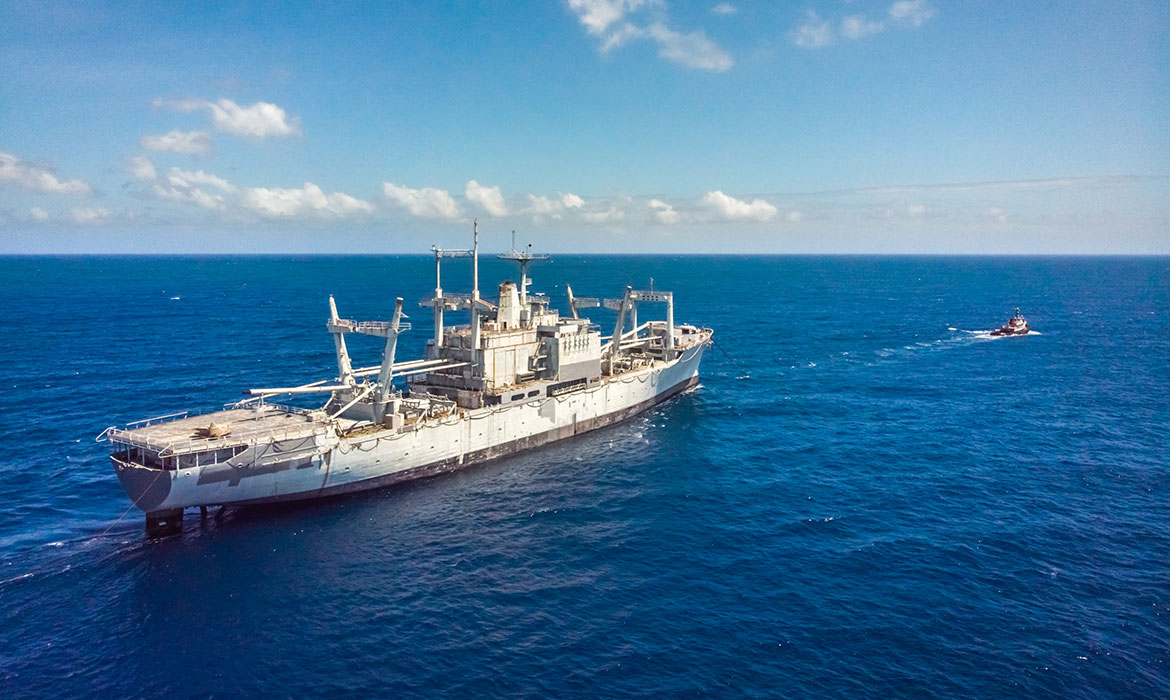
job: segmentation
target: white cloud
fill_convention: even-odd
[[[624,23],[605,37],[600,47],[600,51],[604,54],[627,43],[630,40],[637,38],[646,38],[646,31],[642,28],[628,23]]]
[[[210,194],[198,188],[177,186],[156,183],[151,190],[158,197],[178,202],[191,203],[203,208],[220,210],[227,208],[227,201],[223,196]]]
[[[302,188],[247,188],[241,198],[241,205],[268,217],[277,218],[290,218],[307,216],[321,218],[340,218],[351,215],[371,212],[375,209],[372,204],[343,193],[325,194],[320,187],[307,181]]]
[[[799,222],[804,219],[804,214],[801,212],[796,210],[792,210],[787,216],[787,220],[791,223],[795,223]]]
[[[424,218],[447,219],[458,219],[462,214],[456,202],[447,191],[435,188],[427,188],[415,189],[383,181],[383,191],[385,196],[393,202],[407,209],[412,215]]]
[[[711,11],[715,14],[725,16],[734,14],[738,12],[738,9],[734,6],[726,2],[722,2],[714,6]]]
[[[647,202],[649,207],[653,210],[653,216],[656,221],[662,224],[671,225],[678,223],[682,219],[682,215],[674,209],[672,205],[657,199],[652,199]]]
[[[126,159],[125,164],[126,169],[135,179],[140,180],[147,181],[155,179],[157,175],[154,165],[148,158],[140,156],[135,156]]]
[[[763,222],[771,219],[777,212],[777,208],[769,203],[762,199],[756,199],[751,202],[736,199],[725,194],[721,191],[710,191],[702,198],[700,203],[714,213],[726,220],[733,220],[750,219]]]
[[[886,28],[883,23],[870,20],[862,15],[852,15],[844,18],[841,23],[841,35],[846,38],[855,40],[871,35],[879,33]]]
[[[67,214],[67,218],[74,223],[82,225],[100,223],[108,220],[111,216],[111,212],[107,209],[99,207],[76,207],[69,210]]]
[[[157,196],[169,200],[194,204],[202,208],[219,210],[226,209],[229,203],[223,194],[236,194],[239,188],[222,178],[201,170],[193,172],[185,171],[177,167],[172,167],[164,177],[155,182],[151,191]],[[204,190],[202,186],[209,186],[222,194],[213,194]]]
[[[538,223],[546,216],[556,220],[562,220],[566,211],[571,210],[582,209],[585,204],[584,200],[580,197],[571,193],[558,194],[555,198],[541,195],[527,194],[528,204],[520,213],[532,215],[534,221]]]
[[[584,207],[584,201],[574,195],[561,195],[556,198],[527,194],[528,204],[522,213],[532,215],[534,223],[541,223],[545,216],[557,221],[563,220],[565,211],[570,208],[577,209]]]
[[[935,8],[926,0],[900,0],[889,7],[888,14],[893,21],[903,24],[908,24],[914,27],[919,27],[934,16],[936,12]]]
[[[198,185],[209,185],[215,188],[228,193],[235,192],[238,188],[223,178],[207,173],[201,170],[194,172],[184,171],[174,166],[169,172],[166,179],[171,186],[188,188]]]
[[[888,7],[887,13],[889,18],[888,22],[872,20],[861,14],[849,15],[840,20],[840,36],[846,39],[855,40],[883,32],[892,25],[904,27],[919,27],[935,15],[936,9],[926,0],[899,0]],[[809,49],[817,49],[831,45],[836,41],[837,35],[830,20],[822,19],[815,11],[809,10],[802,25],[789,34],[790,39],[798,47]]]
[[[213,102],[205,100],[164,100],[160,98],[154,101],[155,107],[165,107],[181,111],[195,111],[206,109],[211,113],[213,127],[218,131],[230,133],[256,140],[277,136],[290,136],[300,134],[299,119],[288,116],[284,109],[272,103],[257,102],[249,106],[241,106],[231,100],[221,98]]]
[[[546,196],[539,196],[532,194],[528,194],[529,205],[524,209],[523,213],[532,215],[536,217],[545,216],[552,216],[557,219],[561,218],[561,213],[564,207],[559,201],[555,201]]]
[[[612,205],[608,210],[596,212],[585,212],[583,215],[586,221],[593,224],[602,224],[611,223],[624,220],[626,214]]]
[[[726,71],[734,65],[730,55],[709,39],[700,31],[684,34],[672,30],[659,23],[650,24],[646,31],[648,36],[658,43],[660,57],[688,67],[713,71]]]
[[[626,14],[646,4],[646,0],[569,0],[569,7],[589,33],[596,35],[602,35],[609,26],[623,19]]]
[[[144,149],[154,151],[168,151],[178,153],[196,155],[203,154],[209,151],[214,143],[208,133],[203,131],[184,132],[179,130],[173,130],[163,135],[144,135],[141,139],[141,144]]]
[[[569,0],[569,6],[587,32],[600,40],[600,52],[606,53],[635,39],[653,40],[658,46],[658,53],[661,58],[692,68],[715,71],[726,71],[732,67],[733,61],[730,55],[700,31],[683,33],[670,28],[661,19],[647,24],[626,21],[627,16],[643,7],[655,6],[664,7],[664,3],[654,0]]]
[[[509,212],[499,187],[488,187],[480,185],[476,180],[470,180],[466,183],[465,192],[467,199],[477,204],[492,216],[506,216]]]
[[[806,15],[805,23],[791,33],[791,40],[798,47],[809,49],[821,48],[832,44],[834,40],[834,34],[829,22],[820,18],[814,11],[809,10]]]
[[[215,128],[220,131],[231,133],[250,138],[261,139],[271,136],[288,136],[300,133],[299,121],[294,118],[290,120],[283,109],[271,103],[259,102],[247,107],[242,107],[230,100],[221,99],[214,103],[209,103]]]
[[[1003,223],[1007,221],[1007,215],[1004,209],[1000,207],[991,207],[987,212],[988,217],[999,223]]]
[[[913,204],[908,206],[906,210],[908,215],[915,218],[919,218],[925,215],[926,211],[925,205],[919,204]]]
[[[34,206],[29,211],[29,218],[37,222],[42,222],[47,221],[50,217],[49,213],[41,207]]]
[[[50,193],[86,195],[93,194],[90,184],[78,179],[60,181],[47,167],[23,160],[11,154],[0,152],[0,184],[10,183],[27,190]]]

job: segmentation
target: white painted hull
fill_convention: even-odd
[[[119,479],[135,504],[149,513],[202,505],[263,503],[309,499],[364,490],[458,469],[615,423],[642,411],[696,384],[705,343],[699,343],[685,350],[676,361],[605,379],[598,386],[557,397],[542,397],[527,402],[472,410],[458,417],[430,420],[401,431],[389,429],[350,438],[341,438],[327,430],[310,437],[267,446],[240,455],[241,466],[228,464],[173,470],[149,469],[114,459]]]

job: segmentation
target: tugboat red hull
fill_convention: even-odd
[[[991,332],[990,336],[1010,336],[1027,335],[1030,331],[1026,320],[1023,316],[1018,307],[1014,315],[1008,322],[999,329]]]

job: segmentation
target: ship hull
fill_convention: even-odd
[[[149,516],[158,512],[173,515],[186,507],[222,504],[245,505],[307,500],[381,488],[402,482],[447,473],[608,426],[638,414],[696,385],[705,343],[690,347],[674,362],[610,378],[598,385],[560,396],[539,398],[528,402],[471,411],[460,416],[433,420],[399,431],[381,431],[351,438],[323,436],[286,447],[276,446],[288,459],[260,460],[245,466],[218,465],[211,467],[173,470],[148,469],[114,458],[115,470],[130,498]]]

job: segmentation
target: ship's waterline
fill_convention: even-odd
[[[390,322],[357,322],[340,318],[332,297],[327,327],[334,338],[338,377],[295,387],[250,389],[251,398],[209,414],[164,416],[102,433],[116,446],[112,459],[118,478],[135,505],[147,513],[147,534],[162,535],[180,531],[183,508],[221,504],[245,505],[317,498],[370,489],[451,471],[600,428],[635,415],[697,384],[703,351],[713,335],[710,329],[674,322],[672,292],[627,289],[619,299],[574,297],[568,289],[569,318],[562,318],[544,295],[528,293],[527,267],[541,256],[516,251],[500,256],[520,263],[520,284],[502,283],[494,304],[478,293],[478,231],[472,250],[435,250],[436,293],[419,304],[434,311],[434,334],[422,359],[396,363],[397,336],[408,329],[400,298]],[[472,292],[458,295],[445,293],[441,286],[441,261],[453,257],[471,257],[473,265]],[[345,338],[352,332],[386,339],[380,365],[354,369]],[[267,402],[275,395],[328,392],[326,405],[313,411]],[[607,337],[578,310],[602,306],[618,312],[613,332]],[[639,306],[665,305],[665,320],[638,323]],[[469,310],[471,323],[464,326],[444,326],[443,313],[449,310]],[[405,392],[393,384],[399,376],[407,381]]]

